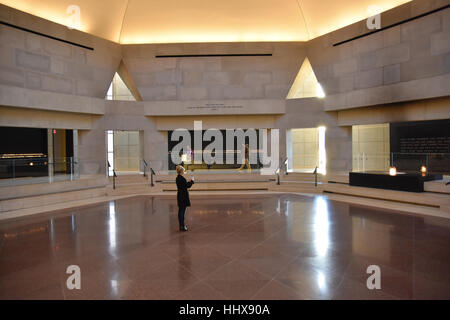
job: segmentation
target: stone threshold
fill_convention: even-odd
[[[7,211],[0,214],[0,221],[16,219],[36,217],[36,215],[48,214],[63,210],[94,205],[100,203],[116,200],[140,196],[154,196],[162,198],[174,198],[177,192],[157,192],[155,193],[144,193],[113,196],[107,196],[67,202],[11,211]],[[324,194],[319,195],[331,200],[372,208],[382,209],[388,212],[445,218],[450,218],[450,212],[446,212],[438,209],[419,205],[383,200],[336,194]],[[318,194],[291,192],[257,191],[250,191],[243,194],[242,191],[199,191],[191,195],[191,198],[200,198],[203,196],[223,198],[226,197],[240,197],[244,198],[249,196],[258,197],[263,197],[269,194],[293,194],[312,197],[318,196]]]

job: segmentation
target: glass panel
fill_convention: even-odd
[[[359,125],[354,125],[352,128],[352,155],[353,159],[352,163],[353,171],[357,172],[370,171],[385,171],[389,170],[390,160],[390,147],[389,126],[388,122],[383,124]]]
[[[0,186],[22,185],[26,184],[45,183],[49,183],[72,180],[80,178],[80,161],[76,160],[71,157],[59,158],[55,159],[50,163],[47,157],[21,157],[14,159],[0,159]],[[48,177],[51,172],[51,179]],[[88,165],[88,162],[83,163]]]
[[[391,165],[396,167],[397,171],[412,172],[420,172],[423,165],[426,169],[427,173],[443,174],[447,175],[450,174],[450,153],[391,153]]]
[[[289,153],[290,158],[288,159],[290,171],[293,172],[313,172],[316,167],[319,167],[319,160],[322,159],[322,165],[326,167],[326,159],[324,162],[325,150],[324,139],[322,149],[319,148],[319,138],[324,138],[324,126],[322,131],[319,135],[319,128],[307,128],[291,129],[290,137],[291,149]]]
[[[446,175],[450,174],[450,153],[386,153],[378,154],[358,153],[353,155],[353,171],[358,172],[380,171],[387,172],[391,166],[395,167],[397,172],[420,173],[423,165],[426,169],[426,172],[430,174],[442,174]]]

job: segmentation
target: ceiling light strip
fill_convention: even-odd
[[[333,44],[333,46],[338,46],[354,40],[355,40],[374,34],[381,31],[386,30],[405,23],[421,18],[426,16],[446,9],[450,7],[450,5],[446,5],[446,6],[427,12],[414,17],[409,18],[385,27],[357,36],[337,43]]]
[[[266,54],[195,54],[175,55],[155,55],[155,58],[182,58],[201,57],[243,57],[264,56],[272,56],[271,52]]]
[[[90,47],[80,44],[66,40],[59,38],[46,34],[22,27],[15,25],[2,21],[0,21],[0,24],[27,32],[55,40],[79,47],[89,50],[94,50],[94,48]]]

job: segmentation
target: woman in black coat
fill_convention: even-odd
[[[177,202],[179,210],[178,211],[178,217],[179,221],[180,231],[186,231],[188,230],[184,223],[186,208],[191,206],[188,190],[194,183],[194,181],[192,178],[189,182],[183,177],[185,169],[181,166],[177,166],[176,170],[178,175],[176,179],[177,189]]]

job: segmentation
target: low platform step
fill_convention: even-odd
[[[200,173],[196,172],[192,173],[190,172],[185,174],[185,178],[190,179],[193,175],[197,182],[215,181],[226,182],[234,182],[238,181],[242,182],[247,181],[251,182],[258,181],[274,181],[277,175],[264,175],[257,173],[246,173],[242,172],[224,173]],[[176,174],[164,174],[160,175],[156,175],[154,178],[156,182],[161,182],[174,183],[176,178]]]
[[[114,190],[112,185],[109,185],[106,190],[106,194],[109,196],[125,195],[142,194],[147,194],[155,192],[160,192],[161,190],[161,185],[156,185],[152,187],[149,183],[141,184],[143,183],[128,183],[130,184],[126,184],[116,185],[116,188]]]
[[[33,183],[20,185],[2,186],[0,188],[0,200],[5,200],[18,199],[28,197],[54,194],[63,192],[76,191],[105,187],[108,183],[108,179],[103,175],[86,175],[71,181],[60,181],[49,183],[48,182],[42,183]]]
[[[443,205],[440,207],[441,211],[443,211],[447,213],[450,213],[450,205]]]
[[[203,191],[226,190],[269,190],[269,182],[265,181],[239,181],[235,182],[225,181],[204,181],[202,182],[197,182],[188,190],[193,191]],[[175,183],[171,182],[172,183],[162,183],[162,191],[176,191],[177,187]]]
[[[281,173],[280,176],[281,181],[310,181],[314,182],[315,180],[315,175],[312,173],[304,173],[292,172],[287,173],[289,174]],[[319,180],[320,182],[323,177],[322,175],[317,175],[318,182]]]
[[[326,175],[318,174],[317,179],[318,182],[327,182],[329,181],[337,183],[347,183],[348,185],[349,180],[349,176],[348,172],[327,173]],[[310,181],[315,182],[315,175],[312,173],[307,173],[291,172],[287,174],[281,174],[280,177],[281,181]]]
[[[118,183],[122,184],[125,183],[143,183],[150,180],[148,174],[145,178],[142,174],[140,175],[135,174],[133,175],[118,175],[115,179],[117,184]],[[112,183],[113,179],[112,177],[109,177],[109,182]]]
[[[24,209],[66,202],[71,201],[87,199],[105,196],[106,192],[106,187],[97,187],[88,189],[75,191],[61,192],[50,194],[45,194],[34,196],[25,197],[5,200],[0,200],[0,213],[15,210]]]
[[[307,193],[322,193],[323,189],[323,185],[320,181],[315,187],[315,183],[312,181],[281,181],[279,186],[275,183],[273,183],[270,187],[269,191],[284,192]]]
[[[443,180],[429,181],[428,181],[424,183],[424,190],[428,192],[433,192],[447,194],[450,196],[450,184],[448,185],[446,184],[450,182],[450,179],[447,175]]]
[[[379,199],[409,203],[437,207],[450,205],[450,198],[448,195],[436,193],[428,192],[419,193],[411,192],[390,190],[371,188],[352,186],[341,184],[335,184],[331,183],[324,185],[324,191],[327,192],[368,198]]]

